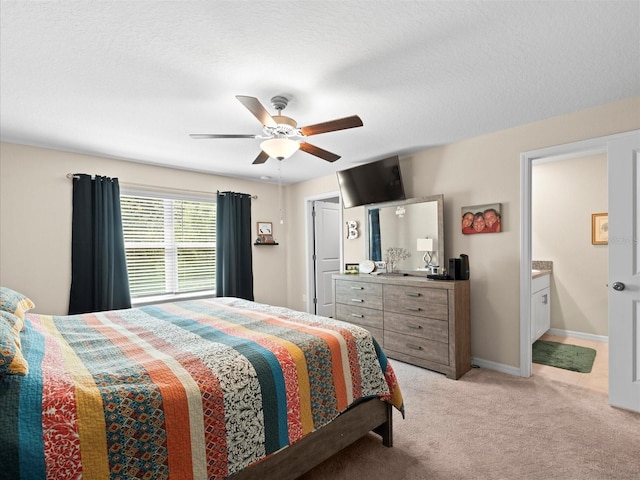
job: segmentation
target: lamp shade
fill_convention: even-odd
[[[417,250],[420,251],[429,252],[433,251],[433,239],[429,238],[418,238],[417,241]]]
[[[278,159],[279,161],[287,158],[294,154],[299,148],[299,143],[293,140],[286,138],[275,138],[266,140],[261,143],[261,148],[269,157]]]

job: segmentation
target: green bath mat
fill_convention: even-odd
[[[578,372],[583,373],[590,373],[592,368],[596,353],[594,349],[550,341],[538,340],[532,345],[532,362],[536,363]]]

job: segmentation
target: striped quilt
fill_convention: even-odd
[[[219,298],[71,316],[26,315],[26,326],[22,334],[22,350],[30,370],[26,376],[8,375],[0,380],[0,477],[25,480],[48,479],[223,479],[319,429],[361,398],[380,397],[403,411],[402,399],[392,367],[368,332],[353,325],[286,309],[230,298]]]

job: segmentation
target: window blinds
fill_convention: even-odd
[[[121,195],[122,220],[131,296],[135,298],[166,294],[174,294],[215,289],[216,204],[211,202],[129,195]]]

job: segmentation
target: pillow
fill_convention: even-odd
[[[0,311],[0,377],[7,374],[20,375],[26,375],[28,372],[28,364],[21,351],[20,334],[18,328],[22,328],[24,324],[23,320],[14,315],[4,311]]]
[[[35,307],[34,303],[24,295],[7,287],[0,287],[0,310],[2,310],[15,315],[21,319],[24,319],[24,314],[28,311]]]
[[[21,349],[21,344],[20,333],[24,328],[25,324],[23,319],[20,318],[13,314],[0,310],[0,319],[3,323],[7,323],[12,329],[14,333],[14,337],[16,345]]]

